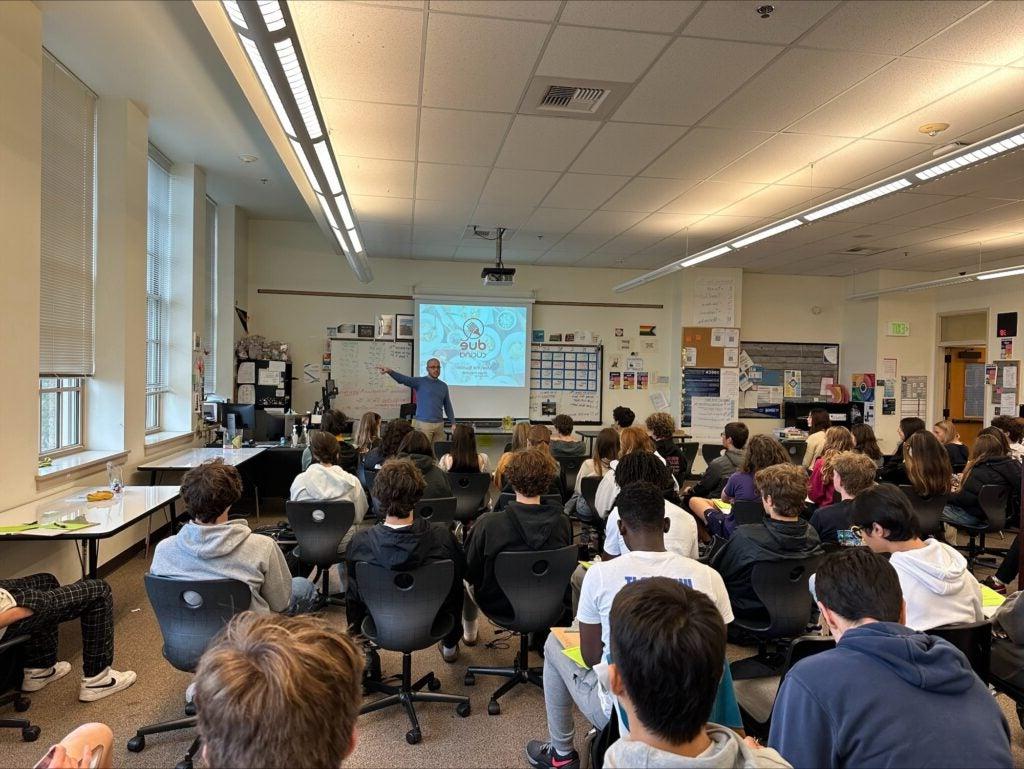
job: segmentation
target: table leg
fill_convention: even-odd
[[[98,560],[98,540],[94,538],[86,540],[88,549],[87,566],[87,575],[89,579],[95,579],[97,570]]]
[[[158,484],[156,482],[157,478],[158,470],[152,469],[150,472],[150,486],[154,486]]]

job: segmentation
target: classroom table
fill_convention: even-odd
[[[150,485],[155,486],[158,474],[165,471],[186,471],[208,461],[220,458],[226,464],[238,467],[254,457],[266,451],[266,447],[229,449],[217,448],[191,448],[170,456],[144,463],[138,466],[137,470],[150,473]]]
[[[15,507],[0,514],[0,527],[12,527],[30,523],[65,525],[77,519],[83,519],[95,525],[75,530],[56,528],[37,528],[19,532],[0,533],[0,542],[15,540],[76,540],[81,542],[86,557],[81,560],[83,577],[95,578],[98,561],[98,548],[99,540],[111,537],[145,517],[151,518],[155,511],[166,509],[171,521],[174,517],[174,503],[179,497],[179,486],[127,486],[111,500],[92,502],[86,501],[86,494],[99,489],[96,485],[77,487],[63,493]]]
[[[594,441],[600,432],[607,428],[601,427],[588,428],[576,430],[577,434],[588,440],[588,453],[592,453]],[[690,437],[684,430],[678,429],[673,432],[673,439],[685,439]]]

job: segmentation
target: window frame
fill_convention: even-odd
[[[54,458],[66,456],[85,450],[87,381],[85,377],[63,377],[48,375],[39,375],[39,415],[40,423],[38,453],[40,459],[47,457]],[[42,422],[43,418],[43,402],[46,394],[56,394],[56,420],[57,433],[56,437],[57,447],[51,450],[43,450],[42,444],[43,438]],[[63,444],[65,433],[64,414],[65,404],[63,394],[72,394],[76,396],[77,419],[74,420],[74,425],[77,430],[77,442]],[[43,380],[57,379],[57,387],[47,387],[43,385]],[[76,384],[64,384],[71,381]]]
[[[162,256],[155,251],[150,251],[151,234],[149,228],[152,223],[152,200],[149,196],[149,181],[147,178],[147,247],[146,308],[147,326],[146,330],[145,387],[146,392],[145,415],[145,435],[161,432],[164,428],[164,395],[170,391],[168,368],[171,344],[170,329],[170,307],[171,303],[170,280],[171,264],[173,257],[171,237],[173,179],[170,172],[171,162],[155,147],[150,144],[146,172],[151,173],[154,165],[166,174],[167,200],[166,220],[163,224],[166,229],[167,243],[166,263],[157,267],[167,274],[158,277],[156,282],[157,292],[153,292],[150,270],[153,262]],[[163,380],[163,385],[158,381],[151,383],[149,367],[151,343],[157,345],[157,365],[164,370],[156,375],[157,380]],[[158,314],[157,331],[159,338],[150,339],[150,319],[154,304]]]

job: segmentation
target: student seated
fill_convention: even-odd
[[[618,458],[610,463],[609,472],[603,475],[595,495],[596,514],[603,519],[607,517],[620,490],[615,478],[615,472],[619,461],[624,457],[632,453],[643,452],[654,454],[655,450],[653,442],[643,429],[631,427],[619,431],[619,447]]]
[[[448,474],[437,465],[434,455],[432,444],[426,434],[418,430],[412,430],[404,438],[398,449],[397,458],[409,459],[417,468],[423,476],[426,486],[422,495],[424,499],[433,499],[453,496],[451,484]]]
[[[754,478],[757,471],[778,464],[789,464],[789,458],[784,448],[776,439],[768,435],[754,435],[746,444],[740,469],[729,476],[721,495],[721,500],[728,503],[739,501],[760,501],[760,496],[755,487]],[[689,510],[705,524],[710,534],[727,539],[737,526],[730,513],[723,512],[712,500],[699,497],[691,497],[689,501]]]
[[[551,436],[550,448],[552,455],[556,458],[583,457],[587,455],[586,447],[580,438],[573,433],[574,423],[573,418],[565,414],[555,415],[552,423],[554,430]]]
[[[465,642],[476,642],[477,605],[488,615],[508,617],[513,613],[512,606],[498,584],[494,572],[494,561],[500,552],[550,550],[564,547],[572,543],[571,525],[560,504],[541,503],[541,495],[546,493],[559,471],[557,464],[544,449],[530,448],[516,454],[508,464],[505,474],[517,497],[501,510],[484,513],[469,530],[465,546],[467,569],[466,579],[473,589],[472,600],[468,595],[464,610]]]
[[[750,578],[756,563],[805,559],[822,553],[817,532],[799,515],[803,512],[806,487],[806,474],[802,468],[789,463],[771,466],[757,472],[755,482],[767,516],[761,523],[738,526],[728,541],[715,555],[712,565],[721,575],[727,587],[733,611],[746,619],[768,619],[767,611],[755,592]]]
[[[873,461],[877,469],[882,467],[884,460],[883,456],[872,427],[865,423],[861,422],[852,426],[850,430],[853,436],[855,445],[854,452],[865,455]]]
[[[550,447],[552,436],[551,431],[546,425],[531,425],[527,432],[527,448],[537,449],[553,459]],[[561,479],[561,468],[555,461],[556,474],[543,494],[561,497],[562,492]],[[502,476],[503,485],[498,489],[503,493],[510,493],[514,491],[507,477]]]
[[[373,449],[377,448],[381,442],[381,414],[372,411],[364,413],[360,420],[355,441],[355,447],[360,461]]]
[[[833,486],[840,495],[840,502],[817,508],[810,518],[810,524],[817,532],[822,543],[838,543],[838,530],[850,530],[852,502],[860,493],[874,486],[876,467],[870,456],[853,451],[839,453],[832,461],[833,475]]]
[[[851,519],[855,533],[873,552],[888,554],[891,565],[896,569],[906,606],[905,626],[924,631],[943,625],[983,621],[980,584],[969,571],[966,559],[954,548],[933,538],[922,540],[917,516],[909,500],[901,490],[889,484],[881,484],[864,491],[853,501]]]
[[[242,482],[237,469],[217,459],[190,469],[182,479],[180,493],[191,519],[178,533],[159,542],[155,548],[150,570],[153,575],[186,580],[233,579],[246,583],[252,592],[252,610],[264,612],[304,612],[314,610],[318,603],[318,591],[308,579],[291,576],[283,554],[275,541],[269,537],[253,533],[244,519],[229,520],[228,514],[232,505],[242,496]]]
[[[356,473],[359,458],[359,454],[352,444],[344,440],[344,431],[349,419],[340,411],[332,409],[323,414],[320,429],[307,431],[309,440],[318,432],[333,436],[338,444],[338,459],[336,463],[348,473]],[[304,472],[313,461],[311,447],[307,446],[302,455],[301,461]]]
[[[329,434],[316,432],[310,436],[310,450],[315,462],[295,478],[290,489],[290,501],[349,501],[353,503],[355,510],[353,526],[346,535],[343,544],[347,544],[353,533],[363,521],[368,508],[367,498],[357,477],[339,467],[338,443]]]
[[[904,608],[898,572],[882,557],[865,548],[847,548],[826,558],[815,575],[815,599],[838,646],[798,662],[784,678],[772,714],[769,743],[795,767],[1009,767],[1014,764],[1010,749],[1008,724],[995,700],[962,653],[946,641],[904,627]]]
[[[384,462],[395,457],[403,440],[413,429],[410,421],[405,419],[396,419],[388,422],[382,430],[381,441],[379,446],[369,451],[363,458],[363,467],[370,470],[380,469]]]
[[[749,436],[749,430],[743,422],[730,422],[725,425],[720,439],[726,451],[709,463],[701,479],[691,490],[692,496],[707,499],[719,499],[731,475],[742,467],[745,447]]]
[[[582,482],[583,478],[595,476],[601,478],[610,471],[612,462],[617,460],[619,449],[619,433],[612,428],[604,428],[598,434],[594,442],[593,452],[591,457],[583,462],[576,479],[574,494],[566,504],[566,513],[571,514],[574,510],[580,518],[589,519],[596,513],[591,511],[582,495]]]
[[[1009,444],[1009,455],[1019,462],[1024,461],[1024,419],[1002,414],[992,419],[991,425],[1004,433]]]
[[[1024,689],[1024,605],[1024,592],[1018,591],[1008,597],[992,617],[993,635],[991,653],[991,672],[993,676],[1005,681],[1020,689]]]
[[[514,426],[510,443],[510,450],[502,453],[496,465],[495,471],[493,475],[494,479],[494,489],[498,491],[504,488],[504,471],[508,463],[516,453],[528,447],[528,438],[531,425],[527,422],[519,422]]]
[[[610,663],[607,668],[610,688],[629,727],[629,735],[614,742],[604,754],[604,766],[610,769],[638,767],[718,767],[760,769],[790,766],[775,750],[749,744],[731,729],[710,722],[726,658],[726,629],[716,604],[703,593],[675,580],[657,576],[625,584],[615,595],[608,620],[610,627]]]
[[[613,428],[621,432],[624,429],[631,427],[635,420],[635,413],[627,407],[622,406],[618,406],[613,409],[612,415],[614,423]]]
[[[925,498],[948,495],[951,490],[953,472],[948,453],[945,448],[933,434],[924,429],[913,434],[904,444],[904,465],[909,482],[919,496]]]
[[[356,580],[356,564],[361,561],[395,571],[408,571],[436,561],[451,560],[454,565],[453,579],[448,595],[441,608],[441,613],[450,613],[456,620],[451,631],[439,644],[445,661],[451,663],[458,659],[460,638],[463,631],[459,620],[463,606],[465,563],[464,555],[451,530],[444,523],[434,523],[414,516],[414,507],[421,498],[426,485],[422,475],[413,463],[407,459],[388,460],[376,476],[373,493],[384,520],[382,524],[358,533],[349,545],[346,556],[349,589],[346,594],[346,609],[349,626],[359,629],[367,613],[366,607],[360,597]]]
[[[980,505],[979,495],[983,486],[988,485],[1002,486],[1008,490],[1008,511],[1019,510],[1021,479],[1021,464],[1008,456],[1003,443],[995,435],[980,433],[971,450],[970,460],[960,477],[957,490],[950,496],[941,516],[944,521],[973,526],[984,526],[987,519]]]
[[[444,471],[461,472],[489,472],[489,460],[486,454],[478,452],[475,431],[472,425],[460,423],[455,425],[452,435],[453,441],[450,453],[446,453],[438,462],[438,466]]]
[[[821,454],[825,439],[825,434],[832,425],[830,415],[827,409],[820,407],[811,408],[807,418],[808,424],[808,435],[805,453],[801,464],[805,469],[810,470],[814,462]]]
[[[213,769],[232,767],[294,767],[298,769],[323,769],[341,767],[356,745],[356,722],[362,702],[363,653],[344,631],[315,616],[291,617],[244,612],[234,617],[202,657],[196,672],[197,687],[195,696],[204,765]]]
[[[726,625],[733,620],[732,608],[720,576],[704,564],[666,550],[664,536],[667,527],[662,490],[651,484],[641,482],[630,485],[619,494],[617,505],[620,516],[618,529],[629,551],[609,562],[597,562],[588,570],[584,579],[577,617],[579,626],[581,655],[588,668],[581,668],[563,653],[561,644],[553,634],[548,637],[544,650],[544,696],[550,742],[532,741],[527,745],[527,756],[532,766],[579,769],[579,757],[574,747],[574,724],[573,705],[577,706],[590,723],[601,730],[609,721],[613,700],[599,682],[595,666],[605,661],[605,651],[610,649],[610,613],[615,596],[625,585],[654,577],[666,577],[679,583],[689,585],[708,596]]]
[[[903,444],[915,433],[926,428],[924,421],[916,417],[907,417],[900,420],[897,432],[899,442],[893,454],[885,458],[883,465],[879,472],[878,477],[881,481],[895,485],[905,484],[909,482],[906,473],[904,461]]]
[[[135,671],[118,671],[111,668],[114,652],[113,600],[109,585],[101,579],[83,579],[62,587],[52,574],[40,573],[25,577],[0,580],[0,638],[27,634],[31,639],[22,647],[24,656],[21,691],[36,692],[71,672],[71,663],[57,660],[59,627],[61,623],[79,619],[81,624],[83,675],[79,690],[79,700],[85,702],[96,701],[130,687],[137,680]]]
[[[831,428],[826,432],[821,454],[813,463],[811,476],[808,482],[808,499],[819,507],[832,504],[835,492],[833,484],[833,463],[836,456],[840,453],[854,450],[853,436],[846,427],[837,426]]]
[[[689,466],[681,446],[674,441],[675,423],[671,415],[663,412],[656,412],[651,414],[646,418],[645,423],[648,433],[654,442],[655,450],[665,461],[678,483],[684,482],[689,474]]]
[[[968,448],[962,442],[959,434],[954,423],[949,420],[943,420],[933,424],[932,434],[943,444],[954,472],[961,472],[968,460],[969,456]]]

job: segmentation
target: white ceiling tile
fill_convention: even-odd
[[[352,194],[351,199],[353,208],[360,223],[365,222],[382,222],[407,226],[411,224],[413,201],[405,198],[383,197],[360,195]]]
[[[694,185],[694,181],[687,181],[672,179],[637,177],[630,182],[611,199],[600,208],[604,210],[648,212],[656,211]]]
[[[519,229],[523,223],[527,221],[532,214],[534,208],[527,206],[516,206],[480,204],[473,215],[471,223],[482,228],[504,227],[508,229]]]
[[[557,172],[494,168],[481,196],[480,203],[489,205],[537,206],[561,175]]]
[[[990,67],[917,59],[903,58],[897,60],[796,123],[792,128],[799,132],[844,136],[863,136],[890,123],[896,115],[917,109],[991,73]]]
[[[1024,6],[1019,2],[992,2],[949,29],[913,49],[909,55],[945,60],[995,65],[1006,65],[1020,58],[1024,51]]]
[[[882,55],[824,51],[791,48],[704,120],[705,125],[769,131],[781,130],[834,97],[855,83],[886,64],[891,58]]]
[[[702,238],[709,238],[720,239],[738,232],[752,230],[768,223],[765,219],[757,217],[716,215],[705,217],[687,228],[687,232],[692,241]],[[691,247],[691,254],[697,250]]]
[[[815,161],[813,167],[802,168],[792,175],[785,178],[783,183],[835,187],[857,187],[868,172],[876,173],[915,156],[927,149],[927,145],[904,142],[877,141],[869,139],[860,139],[819,160]],[[895,173],[894,169],[888,173]]]
[[[800,41],[803,46],[887,54],[898,57],[980,5],[980,0],[957,2],[950,0],[916,0],[912,2],[888,2],[862,1],[845,3]]]
[[[415,203],[414,226],[418,229],[422,227],[442,227],[451,229],[458,228],[462,230],[470,221],[475,208],[475,202],[430,200],[417,199]]]
[[[541,23],[509,21],[432,13],[429,18],[423,88],[423,105],[428,106],[513,112],[519,102],[547,34],[549,26]]]
[[[482,262],[495,262],[495,249],[494,245],[486,245],[464,244],[458,247],[454,253],[452,258],[457,261]]]
[[[576,250],[565,250],[561,251],[553,249],[544,254],[536,263],[539,266],[571,266],[576,264],[581,258],[583,254]]]
[[[469,15],[533,21],[553,21],[557,13],[560,0],[430,0],[429,8],[433,12],[448,12]]]
[[[738,215],[772,217],[796,209],[801,209],[810,206],[812,202],[836,192],[829,187],[810,187],[783,185],[771,185],[722,210],[722,213]]]
[[[542,236],[545,241],[550,241],[554,238],[559,238],[568,232],[572,230],[590,214],[590,210],[565,209],[561,208],[537,208],[529,219],[522,227],[518,235],[531,237]]]
[[[641,213],[633,212],[603,211],[596,211],[576,228],[571,234],[576,235],[600,235],[611,238],[631,227],[645,216]]]
[[[1016,202],[987,209],[982,212],[969,215],[963,223],[967,228],[982,228],[997,232],[1019,232],[1024,230],[1024,202]],[[948,226],[953,227],[961,226],[962,222],[959,218],[953,218],[944,223]]]
[[[415,164],[410,162],[339,156],[337,158],[346,187],[352,194],[390,197],[413,198],[413,177]]]
[[[638,233],[656,235],[660,238],[669,237],[681,232],[685,228],[690,226],[705,217],[700,214],[679,214],[656,212],[637,223],[628,233]]]
[[[762,19],[755,9],[764,3],[741,0],[716,0],[705,4],[697,14],[685,27],[684,33],[688,35],[717,38],[725,37],[738,40],[783,44],[791,43],[837,5],[833,0],[789,0],[776,6],[774,12],[769,19]]]
[[[594,209],[599,207],[630,179],[626,176],[616,176],[568,173],[563,176],[543,201],[543,206],[559,208]]]
[[[417,107],[359,102],[320,98],[320,106],[329,131],[331,143],[335,153],[351,156],[398,160],[416,160]]]
[[[417,166],[416,189],[416,197],[421,199],[446,200],[471,203],[475,205],[491,170],[487,167],[465,166],[419,162]]]
[[[491,165],[494,161],[512,117],[506,114],[432,109],[423,108],[421,116],[419,161],[473,165]]]
[[[594,251],[595,254],[604,255],[630,255],[644,250],[662,239],[656,236],[634,233],[630,230],[612,239]]]
[[[696,0],[618,0],[614,2],[594,2],[590,0],[569,0],[564,9],[559,22],[586,26],[654,32],[670,33],[677,29],[699,4]]]
[[[416,218],[412,233],[412,239],[413,243],[453,248],[462,242],[465,231],[465,224],[445,226],[425,226],[420,224],[420,218]],[[417,201],[417,217],[419,208],[424,201]]]
[[[388,224],[369,222],[361,225],[361,230],[368,247],[372,244],[379,248],[390,248],[410,243],[412,226],[396,226]]]
[[[570,233],[556,244],[557,250],[571,251],[575,251],[581,254],[586,254],[591,252],[612,238],[613,234],[597,233]]]
[[[423,17],[422,13],[348,3],[313,0],[289,5],[306,61],[310,69],[317,97],[417,105],[418,101]]]
[[[505,168],[564,171],[600,126],[599,122],[550,117],[517,115],[501,149],[495,165]]]
[[[630,257],[626,255],[596,252],[587,255],[577,266],[594,269],[599,268],[612,268],[631,269],[635,268],[631,261]]]
[[[992,208],[1005,205],[1005,201],[985,198],[963,197],[948,199],[940,203],[886,220],[887,223],[899,226],[911,226],[918,227],[948,225],[969,229],[977,226],[971,222],[975,215]]]
[[[782,47],[687,37],[681,37],[675,41],[637,85],[614,115],[614,120],[691,125],[726,98],[781,51]]]
[[[697,127],[692,130],[643,171],[646,176],[699,180],[707,178],[743,154],[772,137],[771,133],[741,131],[732,129],[709,128]]]
[[[643,33],[587,28],[559,25],[547,45],[537,71],[538,75],[623,82],[635,82],[653,61],[670,39],[666,36]]]
[[[678,197],[662,208],[662,212],[677,214],[712,214],[733,204],[737,201],[762,189],[765,185],[736,182],[708,181],[700,183]]]
[[[849,139],[835,137],[800,134],[783,133],[775,136],[723,170],[715,174],[713,179],[719,181],[740,181],[758,183],[773,183],[822,158],[849,143]]]
[[[451,260],[453,256],[456,246],[448,246],[425,243],[418,243],[414,241],[411,245],[410,250],[410,257],[414,259],[422,259]]]
[[[573,171],[588,172],[600,174],[636,174],[660,154],[674,141],[680,137],[685,129],[677,127],[618,123],[606,123],[571,167]]]

